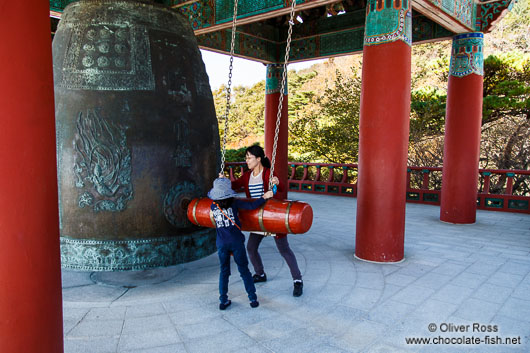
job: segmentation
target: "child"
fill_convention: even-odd
[[[208,193],[208,197],[214,201],[211,207],[216,225],[216,229],[217,235],[216,242],[220,264],[220,273],[219,282],[220,302],[219,309],[224,310],[232,303],[228,298],[228,285],[230,273],[230,256],[232,253],[250,301],[250,305],[253,309],[259,306],[257,299],[255,285],[251,274],[248,268],[248,261],[244,244],[245,240],[243,233],[241,231],[241,225],[238,215],[238,209],[255,209],[265,203],[265,199],[271,198],[273,194],[270,190],[257,200],[250,202],[235,198],[238,195],[231,189],[231,181],[226,178],[219,178],[214,180],[213,187]]]

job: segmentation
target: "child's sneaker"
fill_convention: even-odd
[[[224,310],[231,305],[231,300],[229,300],[225,303],[221,303],[219,304],[219,308],[220,310]]]
[[[294,297],[298,297],[302,295],[303,291],[303,282],[300,280],[295,280],[294,282],[293,295]]]
[[[255,308],[259,306],[259,302],[256,300],[257,301],[252,301],[250,302],[250,306],[253,308]]]
[[[267,281],[267,277],[265,273],[261,275],[255,274],[253,275],[253,279],[254,283],[265,282]]]

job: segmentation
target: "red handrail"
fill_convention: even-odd
[[[317,163],[288,162],[291,169],[288,181],[290,191],[356,197],[357,193],[356,177],[358,164]],[[477,208],[490,210],[526,213],[530,214],[530,194],[520,195],[514,195],[514,178],[525,176],[530,180],[530,170],[480,169],[478,171],[482,187],[478,186]],[[430,167],[408,166],[407,171],[407,202],[420,203],[435,205],[440,205],[441,191],[439,185],[436,189],[435,184],[441,180],[442,167]],[[491,175],[499,175],[503,188],[502,193],[491,193]],[[246,166],[246,162],[226,162],[232,181],[235,177],[233,169],[238,166],[241,174]],[[342,169],[342,174],[339,181],[335,181],[335,169]],[[416,186],[411,185],[412,181],[412,175],[422,175],[413,179],[420,185]],[[327,169],[327,178],[322,180],[322,172]],[[302,167],[302,173],[297,176],[297,170]],[[435,178],[431,179],[434,174]]]

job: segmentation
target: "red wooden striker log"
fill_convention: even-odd
[[[260,231],[272,233],[286,233],[299,234],[307,232],[311,228],[313,217],[313,212],[311,206],[305,202],[272,199],[268,199],[266,203],[257,209],[251,210],[239,209],[239,218],[242,224],[242,230],[247,231]],[[188,218],[193,224],[205,227],[215,228],[215,223],[211,209],[212,200],[208,198],[193,198],[188,206],[187,213]]]

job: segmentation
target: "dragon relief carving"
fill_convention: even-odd
[[[74,173],[76,177],[75,186],[82,191],[78,199],[78,207],[83,208],[89,206],[96,212],[103,211],[122,211],[127,207],[127,202],[133,198],[133,188],[131,182],[131,156],[130,151],[126,144],[125,128],[101,118],[95,110],[88,110],[85,116],[80,111],[76,124],[76,134],[74,138]]]

